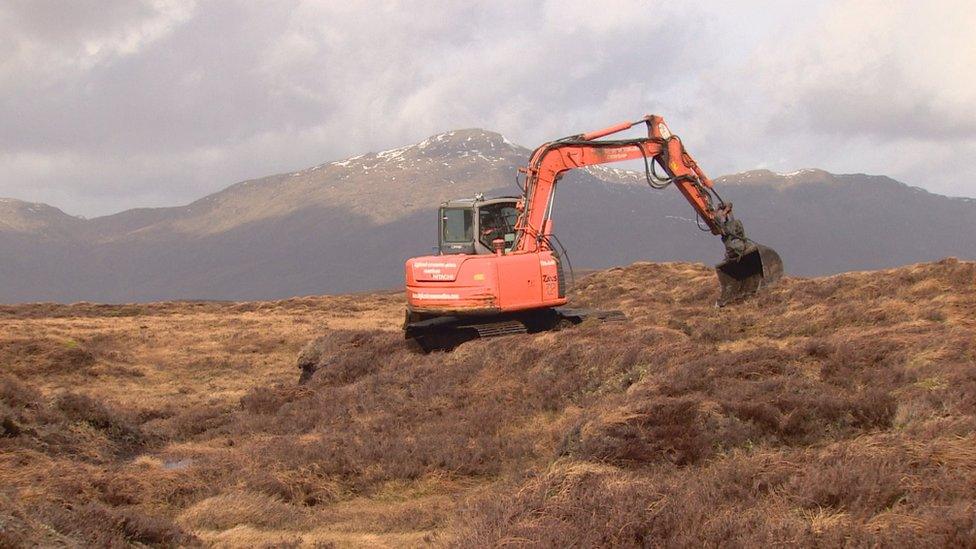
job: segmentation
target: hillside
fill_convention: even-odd
[[[73,301],[126,302],[177,299],[253,300],[397,287],[401,284],[403,259],[428,252],[436,242],[435,210],[440,201],[485,192],[488,196],[517,194],[513,176],[531,152],[490,131],[471,129],[438,134],[416,144],[327,163],[294,172],[241,182],[183,207],[132,210],[89,220],[71,217],[51,206],[6,200],[0,206],[0,302]],[[830,174],[816,169],[788,174],[754,171],[716,179],[723,197],[734,202],[750,236],[779,250],[793,275],[824,275],[851,270],[883,268],[949,256],[976,259],[976,200],[935,195],[880,176]],[[578,267],[601,268],[642,260],[715,262],[721,257],[721,243],[696,229],[692,211],[677,192],[649,190],[641,174],[599,167],[570,173],[560,185],[555,204],[556,231]]]
[[[387,293],[236,303],[188,302],[116,305],[26,305],[0,308],[0,545],[168,544],[394,546],[578,545],[750,546],[803,543],[808,545],[973,546],[976,534],[976,263],[949,259],[883,271],[849,273],[823,278],[789,278],[754,301],[716,310],[717,287],[709,267],[688,263],[639,263],[589,275],[572,292],[577,305],[622,308],[630,323],[588,324],[559,332],[473,341],[448,354],[416,355],[405,349],[398,330],[403,304],[400,294]],[[314,373],[308,383],[299,386],[297,364]]]
[[[6,198],[0,198],[0,233],[23,234],[35,235],[50,238],[72,238],[74,231],[85,225],[84,220],[70,216],[58,209],[44,204],[27,202]]]

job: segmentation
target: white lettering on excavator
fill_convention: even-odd
[[[437,269],[444,268],[448,268],[452,269],[457,268],[457,263],[451,262],[435,262],[420,261],[412,263],[415,269],[420,269],[433,268]]]
[[[540,265],[544,267],[548,267],[557,265],[555,260],[540,260]]]
[[[441,293],[437,294],[429,293],[412,293],[412,298],[419,300],[459,300],[460,298],[459,294],[453,294]]]
[[[628,158],[633,151],[631,148],[615,148],[613,149],[605,149],[604,154],[605,158],[609,160],[614,160]]]

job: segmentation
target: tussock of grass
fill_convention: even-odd
[[[180,522],[194,529],[209,530],[226,530],[241,525],[247,525],[259,528],[272,529],[293,525],[303,519],[301,510],[286,504],[268,495],[248,492],[231,492],[201,500],[179,515]]]

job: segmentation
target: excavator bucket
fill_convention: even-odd
[[[749,297],[765,287],[773,284],[783,276],[783,263],[778,253],[771,248],[757,244],[753,244],[737,260],[729,259],[715,266],[721,289],[721,295],[716,305],[721,306]]]

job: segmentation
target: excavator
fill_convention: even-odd
[[[783,262],[774,250],[748,239],[742,224],[732,213],[732,203],[724,200],[661,116],[649,115],[637,121],[620,123],[603,129],[558,139],[541,145],[532,153],[527,167],[518,170],[525,176],[521,196],[486,199],[482,196],[442,203],[438,211],[438,254],[408,259],[405,265],[407,306],[404,337],[423,351],[450,350],[473,338],[561,329],[594,317],[601,320],[621,320],[622,313],[568,308],[566,270],[568,256],[553,231],[553,205],[558,181],[569,170],[622,161],[643,161],[647,183],[655,189],[675,186],[697,213],[700,228],[720,237],[725,249],[725,259],[715,267],[721,290],[717,305],[722,306],[745,299],[782,278]],[[647,137],[606,139],[642,124],[646,125]]]

